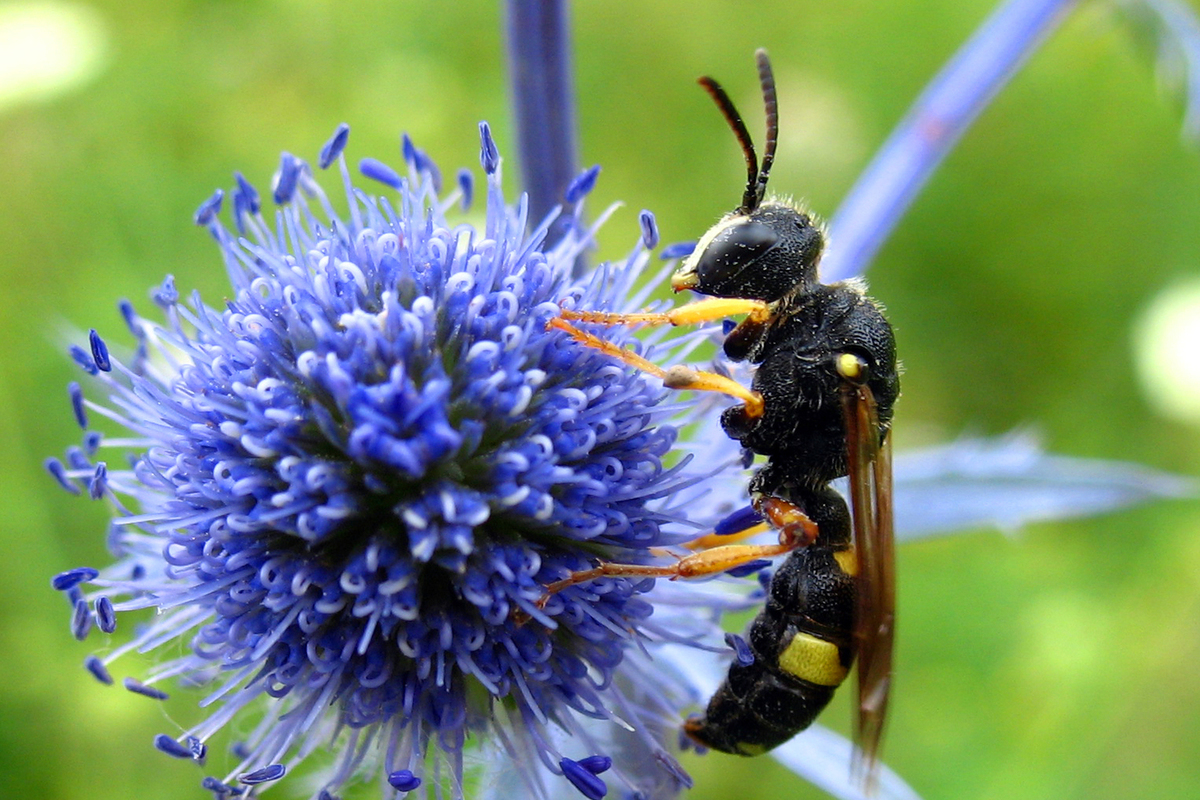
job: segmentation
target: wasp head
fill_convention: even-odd
[[[691,289],[705,295],[754,299],[773,302],[797,290],[816,283],[816,267],[822,251],[824,239],[821,230],[809,215],[785,203],[770,200],[749,211],[739,209],[726,216],[703,236],[692,253],[670,280],[674,291]]]

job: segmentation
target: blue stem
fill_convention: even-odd
[[[843,202],[831,223],[831,246],[821,266],[822,281],[833,282],[862,273],[932,173],[989,101],[1060,21],[1075,0],[1009,0],[995,11],[922,93]]]
[[[523,186],[529,197],[530,220],[539,220],[564,201],[564,192],[578,172],[578,146],[571,60],[567,0],[507,0],[507,27],[510,88],[513,101]],[[550,232],[548,244],[553,245],[561,228]],[[559,221],[568,224],[566,214]]]

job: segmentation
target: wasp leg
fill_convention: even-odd
[[[754,505],[770,524],[779,531],[780,542],[793,542],[793,548],[806,547],[816,541],[819,533],[817,524],[798,506],[791,502],[772,496],[755,498]]]
[[[746,415],[751,418],[762,417],[764,406],[762,395],[746,388],[728,377],[712,372],[700,371],[684,366],[675,366],[665,369],[630,350],[581,330],[560,318],[553,318],[547,322],[547,327],[563,331],[582,344],[617,358],[639,369],[662,379],[666,387],[679,390],[712,391],[728,395],[743,401]]]
[[[766,522],[761,522],[742,530],[731,533],[708,533],[683,543],[681,546],[691,551],[698,551],[711,549],[716,547],[735,543],[771,529],[771,525]]]
[[[695,578],[717,574],[761,558],[768,558],[787,553],[798,545],[791,543],[772,545],[752,545],[736,544],[720,546],[697,552],[681,557],[674,565],[658,566],[602,562],[596,567],[571,573],[568,577],[549,584],[545,587],[547,597],[569,587],[587,582],[602,577],[663,577],[671,580]]]
[[[764,322],[770,317],[770,306],[763,301],[737,298],[709,298],[704,300],[686,304],[665,312],[620,313],[564,310],[560,311],[562,318],[605,325],[658,325],[669,324],[675,326],[697,324],[747,313],[749,321]]]
[[[740,541],[771,529],[779,530],[780,542],[794,542],[796,547],[806,547],[817,539],[819,528],[796,504],[771,496],[759,495],[754,502],[754,508],[762,521],[731,532],[709,533],[683,543],[682,547],[692,551],[706,550]]]
[[[546,585],[544,595],[537,603],[539,608],[543,607],[550,597],[564,589],[603,577],[660,577],[672,580],[696,578],[718,574],[759,559],[775,557],[809,545],[817,538],[818,527],[798,506],[778,498],[768,497],[757,503],[760,511],[770,524],[779,530],[779,543],[772,545],[727,544],[692,553],[680,558],[674,565],[658,566],[603,562],[591,569],[575,571],[564,578]],[[729,534],[737,536],[762,529],[763,525],[756,525],[746,531]]]

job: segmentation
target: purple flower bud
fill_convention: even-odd
[[[319,153],[318,166],[323,170],[327,168],[340,157],[347,143],[350,130],[349,124],[342,123],[337,126],[334,133],[322,147]]]

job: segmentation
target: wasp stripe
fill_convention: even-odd
[[[808,633],[797,632],[780,655],[778,663],[779,669],[787,674],[799,679],[822,686],[836,687],[844,681],[848,671],[841,661],[839,646]]]

